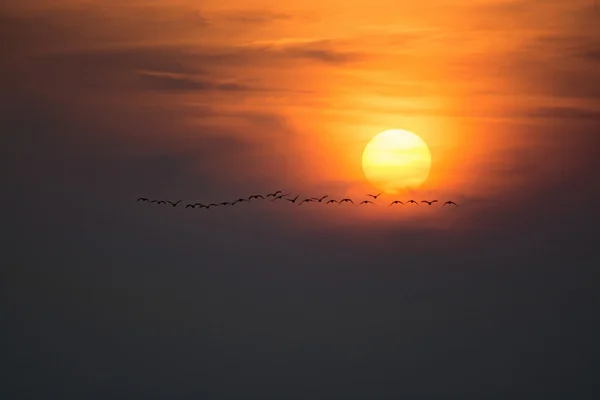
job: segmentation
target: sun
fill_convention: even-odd
[[[366,178],[374,186],[388,194],[395,194],[402,190],[419,187],[426,181],[429,176],[431,167],[431,153],[426,143],[417,135],[409,131],[398,129],[383,131],[377,135],[368,143],[363,152],[362,159],[363,170]]]

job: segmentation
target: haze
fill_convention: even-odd
[[[0,119],[2,239],[2,398],[63,399],[400,399],[577,399],[598,398],[597,365],[600,358],[596,238],[599,219],[600,99],[600,13],[593,1],[357,1],[323,0],[318,2],[5,0],[0,7]],[[396,128],[415,132],[431,147],[432,171],[423,187],[385,200],[455,200],[461,207],[348,206],[259,202],[224,209],[198,210],[137,204],[138,196],[209,203],[282,189],[294,195],[364,198],[377,191],[364,179],[360,157],[367,142],[379,132]]]

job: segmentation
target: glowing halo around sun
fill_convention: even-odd
[[[383,131],[377,135],[368,143],[363,152],[362,159],[363,170],[366,178],[375,187],[388,194],[394,194],[407,189],[417,188],[423,184],[429,176],[431,167],[431,153],[426,143],[417,135],[409,131],[398,129]]]

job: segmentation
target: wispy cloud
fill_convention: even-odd
[[[290,20],[298,17],[290,14],[271,11],[269,10],[239,10],[227,12],[216,13],[216,18],[235,23],[250,24],[263,24],[281,20]]]
[[[249,91],[254,89],[249,86],[233,82],[222,82],[198,79],[193,77],[180,74],[176,74],[164,72],[144,71],[138,71],[143,87],[154,90],[173,90],[184,91],[188,90],[197,91],[209,90],[218,91]]]

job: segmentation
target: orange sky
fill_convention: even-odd
[[[548,140],[537,134],[549,127],[582,125],[600,110],[598,98],[598,33],[592,1],[462,1],[436,0],[416,2],[322,0],[314,3],[257,1],[21,1],[7,1],[4,11],[9,42],[22,41],[14,46],[12,68],[24,66],[26,57],[39,57],[51,79],[31,69],[30,87],[69,99],[78,94],[78,104],[93,105],[93,109],[131,105],[188,110],[172,122],[186,133],[157,138],[127,137],[132,141],[168,140],[171,146],[186,146],[212,138],[211,129],[257,145],[257,151],[237,173],[236,179],[265,179],[285,183],[296,191],[336,188],[338,195],[358,195],[372,189],[363,178],[360,162],[363,147],[376,133],[393,128],[407,129],[420,135],[432,149],[433,165],[430,178],[416,196],[466,199],[504,195],[535,179],[532,169],[519,169],[519,173],[507,173],[524,160],[546,159],[545,171],[560,169],[560,163],[551,161],[566,141],[559,134]],[[274,152],[286,160],[286,165],[274,165],[268,160]],[[74,69],[63,68],[71,60]],[[261,115],[273,116],[267,121]]]

